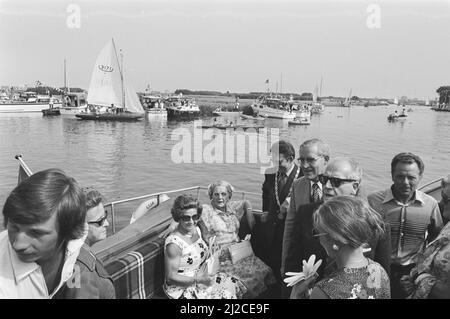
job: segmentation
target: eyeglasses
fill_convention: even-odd
[[[196,214],[192,216],[186,215],[184,215],[180,217],[180,221],[184,222],[188,222],[192,219],[193,222],[197,222],[199,220],[200,216],[199,214]]]
[[[100,227],[104,225],[105,221],[106,221],[108,216],[108,212],[106,211],[105,210],[105,215],[101,218],[96,221],[91,221],[87,223],[90,224],[94,224],[98,226],[96,227]]]
[[[320,157],[312,158],[313,157],[307,158],[303,158],[299,157],[297,160],[301,163],[304,163],[313,164],[318,160],[324,156],[318,156]]]
[[[318,178],[320,182],[322,185],[326,185],[327,182],[330,181],[331,185],[336,188],[340,187],[343,183],[350,182],[357,182],[357,180],[353,179],[343,179],[335,177],[331,177],[324,175],[319,175]]]

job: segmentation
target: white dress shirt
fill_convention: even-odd
[[[11,245],[6,230],[0,233],[0,299],[50,299],[64,284],[72,275],[74,270],[74,266],[81,248],[87,235],[87,223],[85,227],[86,231],[82,238],[74,240],[68,242],[60,281],[56,289],[50,294],[49,294],[41,267],[37,263],[33,262],[27,263],[20,260]]]

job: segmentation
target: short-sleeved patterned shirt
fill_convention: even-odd
[[[390,284],[388,275],[382,266],[368,258],[368,265],[360,268],[346,268],[338,270],[332,273],[325,279],[317,283],[317,287],[321,289],[330,299],[390,299]]]
[[[216,243],[220,245],[224,245],[240,241],[238,236],[240,224],[240,220],[243,214],[243,209],[241,209],[244,201],[229,201],[226,205],[226,211],[222,211],[213,207],[212,205],[204,203],[201,218],[208,231],[211,234],[217,236]]]

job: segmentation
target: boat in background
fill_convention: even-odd
[[[51,97],[47,95],[36,95],[36,93],[32,92],[34,94],[28,94],[27,100],[12,100],[4,98],[5,99],[0,100],[0,113],[40,113],[44,109],[49,109],[52,102],[54,108],[60,108],[62,104],[60,100]]]
[[[181,92],[178,96],[174,96],[166,98],[166,107],[167,115],[168,119],[194,119],[200,117],[200,110],[196,103],[194,99],[187,98],[183,98]]]
[[[140,99],[144,109],[147,114],[167,114],[166,111],[165,107],[164,98],[160,95],[144,94],[140,96]]]
[[[240,114],[240,116],[242,119],[251,120],[259,121],[263,121],[267,118],[263,117],[250,115],[242,114]]]
[[[63,101],[60,110],[61,115],[69,115],[73,116],[82,112],[86,112],[87,106],[86,97],[86,93],[82,92],[65,92],[63,96]]]
[[[306,118],[304,117],[302,118],[296,118],[293,120],[288,121],[289,125],[309,125],[311,124],[310,117]]]
[[[296,117],[296,113],[293,110],[293,105],[291,105],[286,101],[278,97],[264,96],[260,96],[251,106],[251,107],[255,115],[270,118],[284,119],[288,119],[292,120]]]
[[[123,57],[121,54],[122,66],[120,65],[114,40],[112,38],[101,51],[97,58],[93,70],[87,98],[88,104],[86,111],[75,115],[78,119],[87,120],[122,121],[132,121],[140,119],[144,117],[145,113],[140,101],[136,92],[124,78]]]

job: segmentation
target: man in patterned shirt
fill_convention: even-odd
[[[436,237],[443,225],[438,205],[435,199],[417,189],[421,181],[425,167],[419,156],[411,153],[400,153],[395,156],[391,163],[391,174],[393,183],[390,188],[370,194],[368,198],[369,204],[383,216],[384,220],[390,224],[391,228],[391,292],[392,298],[405,298],[406,294],[401,287],[400,279],[403,275],[407,275],[414,266],[414,259],[417,253],[422,250],[425,244]]]

